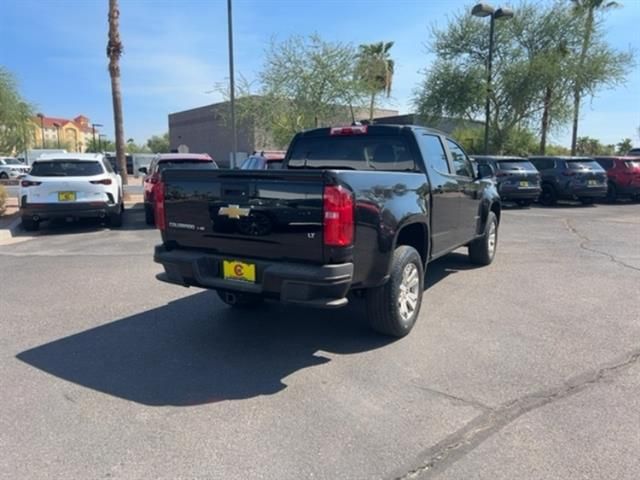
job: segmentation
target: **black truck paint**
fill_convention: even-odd
[[[421,274],[430,261],[465,245],[475,248],[476,256],[488,238],[488,218],[494,223],[493,251],[482,253],[480,263],[490,263],[493,257],[501,206],[499,197],[489,172],[480,177],[460,147],[440,132],[419,126],[374,126],[363,127],[364,133],[334,133],[327,127],[297,134],[292,141],[281,170],[250,171],[234,170],[168,170],[163,173],[165,227],[162,231],[162,244],[156,247],[154,258],[166,271],[158,276],[160,280],[181,285],[216,289],[228,304],[245,304],[237,300],[259,300],[264,297],[313,306],[336,307],[346,305],[349,291],[361,290],[371,295],[383,295],[387,284],[396,282],[399,246],[409,247],[418,253]],[[340,186],[353,194],[354,212],[353,242],[345,246],[327,246],[324,237],[323,191],[328,186]],[[223,260],[236,260],[256,265],[256,282],[225,279],[222,274]],[[417,316],[416,310],[409,324],[395,328],[378,327],[385,333],[404,336],[411,328]],[[413,251],[402,248],[403,257],[410,258]],[[344,158],[335,149],[345,149]]]

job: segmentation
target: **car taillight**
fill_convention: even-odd
[[[166,227],[165,208],[165,190],[163,182],[157,182],[154,188],[155,212],[155,225],[159,230],[164,231]]]
[[[354,236],[354,203],[353,194],[347,189],[341,186],[325,186],[323,197],[324,221],[324,245],[331,246],[344,247],[352,244]]]
[[[350,135],[367,134],[367,125],[355,125],[357,126],[338,127],[334,127],[330,129],[330,135],[334,136],[337,135]]]
[[[24,187],[37,186],[41,185],[42,182],[32,181],[26,180],[22,180],[21,182],[21,186]]]
[[[90,181],[91,184],[98,185],[111,185],[112,181],[111,179],[102,179],[104,180],[100,180]]]

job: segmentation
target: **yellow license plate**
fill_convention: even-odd
[[[58,200],[62,202],[69,201],[75,201],[76,199],[76,192],[58,192]]]
[[[256,265],[237,261],[223,260],[223,275],[225,279],[239,280],[254,283],[256,278],[255,267]]]
[[[529,186],[529,182],[527,181],[521,181],[519,183],[521,188],[522,187],[527,187]]]

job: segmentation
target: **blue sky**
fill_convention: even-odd
[[[126,136],[142,143],[151,135],[167,131],[167,113],[199,106],[219,100],[219,96],[207,92],[228,78],[226,32],[226,0],[121,0],[121,32],[126,51],[121,61]],[[113,127],[109,79],[105,51],[107,31],[107,0],[3,0],[0,27],[0,62],[17,76],[23,95],[48,116],[72,117],[82,113],[105,125],[104,132],[113,138]],[[291,34],[319,33],[324,39],[356,44],[384,40],[396,42],[392,52],[396,63],[393,96],[386,106],[405,112],[410,111],[413,91],[422,78],[421,72],[433,59],[426,51],[429,27],[446,23],[447,16],[469,6],[471,2],[456,0],[234,0],[234,31],[236,71],[251,80],[261,68],[264,50],[272,36],[282,40]],[[636,145],[640,144],[637,128],[640,124],[640,66],[636,66],[624,87],[600,92],[596,98],[584,104],[579,134],[592,136],[613,144],[624,137],[631,137]],[[640,0],[621,0],[625,7],[608,13],[605,25],[608,40],[615,48],[640,50]],[[569,129],[552,137],[554,143],[569,144]]]

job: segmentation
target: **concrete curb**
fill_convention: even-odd
[[[19,229],[21,222],[20,217],[16,217],[13,221],[6,226],[0,229],[0,241],[3,241],[11,239],[16,236],[17,232]]]

